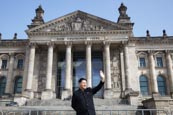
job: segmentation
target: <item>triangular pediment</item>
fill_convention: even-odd
[[[81,11],[77,11],[73,12],[64,16],[58,18],[50,21],[43,24],[27,30],[27,33],[34,32],[55,32],[72,31],[96,31],[113,30],[126,30],[130,29],[126,27],[118,24],[114,22],[98,17]]]

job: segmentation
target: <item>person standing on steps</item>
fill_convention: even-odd
[[[78,82],[79,84],[79,89],[74,92],[72,98],[71,104],[72,108],[76,111],[76,115],[96,115],[93,99],[93,95],[97,93],[102,87],[103,86],[105,81],[105,77],[104,73],[100,70],[100,76],[101,80],[99,84],[95,87],[93,88],[87,87],[87,80],[84,78],[80,78]]]

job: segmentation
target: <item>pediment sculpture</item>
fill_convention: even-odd
[[[96,31],[113,30],[125,30],[130,28],[120,25],[116,23],[99,17],[85,13],[80,11],[75,11],[77,12],[74,12],[65,16],[63,16],[54,20],[50,21],[35,27],[28,30],[27,32],[61,32],[78,31]]]
[[[98,24],[95,25],[93,24],[92,23],[90,20],[86,20],[82,19],[79,17],[78,17],[74,20],[72,20],[67,22],[63,22],[59,24],[58,24],[53,28],[51,28],[51,30],[58,31],[95,31],[104,30],[103,26],[102,26]]]

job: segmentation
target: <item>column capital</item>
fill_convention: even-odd
[[[72,46],[72,42],[70,41],[65,41],[65,45],[70,46]]]
[[[108,46],[112,43],[109,41],[103,41],[103,44],[107,46]]]
[[[55,47],[54,46],[54,44],[56,43],[52,42],[47,42],[47,46]]]
[[[125,44],[123,40],[119,46],[120,48],[124,48],[125,46]]]
[[[124,51],[124,45],[120,45],[118,49],[121,53],[122,52]]]
[[[9,56],[14,56],[16,54],[13,52],[9,52]]]
[[[90,46],[92,45],[92,41],[85,41],[85,45]]]
[[[171,50],[165,50],[166,55],[173,53],[173,51]]]
[[[29,45],[30,49],[32,47],[36,47],[37,44],[32,42],[30,42]]]
[[[148,50],[148,54],[150,55],[154,55],[155,52],[151,50]]]

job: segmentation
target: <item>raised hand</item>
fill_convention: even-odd
[[[102,83],[103,82],[105,81],[105,76],[102,70],[100,70],[100,75]]]

